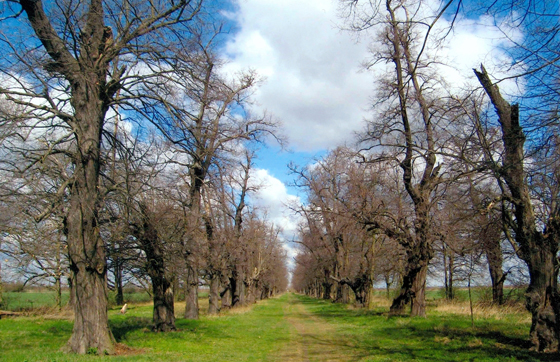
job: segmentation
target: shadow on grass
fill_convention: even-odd
[[[120,342],[124,340],[127,334],[131,333],[137,330],[151,330],[152,324],[152,319],[145,317],[138,317],[132,316],[127,318],[123,318],[116,321],[111,319],[109,322],[110,328],[117,342]]]
[[[352,355],[361,357],[374,356],[381,359],[385,358],[389,360],[454,361],[484,360],[489,361],[560,361],[560,354],[547,354],[530,351],[531,343],[527,338],[520,337],[521,333],[517,325],[491,321],[474,329],[470,328],[470,320],[456,316],[430,317],[426,319],[403,316],[395,316],[388,318],[386,311],[377,311],[349,310],[346,305],[333,304],[328,301],[319,300],[298,296],[293,303],[301,303],[315,316],[338,326],[338,332],[343,338],[330,338],[317,342],[353,350]]]

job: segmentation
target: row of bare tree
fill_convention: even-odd
[[[267,115],[253,115],[247,107],[259,80],[254,71],[226,72],[218,52],[222,38],[222,18],[214,3],[197,0],[161,1],[51,1],[24,0],[3,2],[0,61],[1,203],[2,210],[1,251],[28,273],[51,278],[59,288],[67,273],[75,319],[68,350],[82,354],[94,350],[101,354],[114,352],[114,339],[107,323],[107,287],[115,287],[119,304],[123,302],[122,289],[126,279],[147,280],[154,300],[154,330],[162,331],[175,330],[174,295],[181,288],[186,296],[185,318],[198,318],[198,290],[202,282],[209,287],[210,313],[217,313],[220,308],[247,304],[287,288],[285,257],[276,228],[262,216],[262,212],[247,205],[248,197],[258,186],[251,176],[254,144],[276,136],[279,126]]]
[[[393,301],[390,314],[402,314],[406,305],[411,305],[411,316],[426,316],[425,293],[428,270],[437,253],[442,258],[447,296],[452,297],[455,262],[469,254],[473,271],[474,255],[484,255],[490,272],[494,301],[503,302],[503,284],[507,274],[503,265],[504,254],[502,247],[507,245],[528,268],[529,284],[526,295],[526,307],[532,314],[531,339],[537,351],[557,351],[560,334],[560,302],[558,289],[559,195],[557,125],[557,87],[555,72],[558,60],[549,46],[557,43],[557,23],[538,14],[558,14],[558,6],[495,1],[490,7],[447,1],[434,10],[427,1],[385,0],[368,2],[346,1],[341,2],[350,29],[372,36],[371,58],[366,65],[377,73],[374,115],[360,135],[356,147],[335,149],[312,165],[292,169],[298,176],[298,184],[306,191],[309,204],[296,210],[304,216],[299,239],[301,246],[294,278],[294,287],[313,295],[347,302],[349,289],[353,290],[357,302],[366,306],[374,283],[382,277],[388,286],[395,277],[400,281],[400,291]],[[492,16],[506,36],[516,27],[526,31],[525,43],[510,37],[509,54],[525,73],[517,75],[527,87],[517,99],[519,104],[506,100],[483,66],[474,72],[477,82],[466,89],[445,82],[446,71],[437,51],[453,30],[454,21],[462,17],[463,6],[482,16]],[[537,25],[546,36],[539,39],[536,34]]]

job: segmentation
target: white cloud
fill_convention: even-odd
[[[259,186],[258,190],[253,197],[252,202],[256,207],[266,210],[269,220],[282,229],[282,236],[286,241],[290,241],[296,233],[299,220],[297,216],[289,209],[288,205],[292,203],[301,204],[299,197],[288,193],[288,190],[282,181],[269,174],[268,170],[262,169],[255,169],[250,180],[252,186]]]
[[[284,123],[291,145],[298,150],[314,150],[328,148],[350,139],[354,131],[361,129],[372,88],[371,74],[359,73],[360,64],[368,54],[366,44],[357,44],[349,33],[343,32],[336,28],[336,1],[308,0],[304,2],[296,0],[244,0],[239,2],[239,10],[236,15],[240,30],[227,46],[227,51],[232,60],[229,66],[230,70],[253,68],[266,78],[266,82],[256,95],[257,102]]]
[[[301,220],[300,216],[295,214],[289,207],[290,204],[296,205],[300,205],[301,201],[299,197],[288,193],[288,189],[284,183],[270,174],[266,169],[254,169],[250,180],[251,186],[259,186],[258,190],[251,200],[253,205],[266,211],[269,220],[277,226],[281,228],[280,238],[284,249],[288,257],[287,261],[290,269],[293,269],[295,266],[293,261],[298,252],[291,241],[297,238],[298,226]]]
[[[511,75],[506,72],[513,61],[504,49],[510,44],[507,37],[495,25],[494,19],[485,15],[478,19],[467,19],[462,17],[457,19],[447,44],[440,52],[450,65],[444,72],[447,83],[457,87],[466,86],[480,86],[474,75],[473,68],[479,69],[480,64],[484,64],[489,73],[496,79],[501,79]],[[519,94],[524,91],[522,83],[516,83],[513,79],[500,83],[501,90],[510,94]],[[523,34],[518,30],[513,30],[508,37],[519,41]],[[439,27],[447,27],[450,23],[443,20]]]
[[[342,22],[337,16],[337,0],[239,0],[238,11],[232,15],[239,25],[239,30],[227,45],[226,50],[231,62],[228,66],[229,71],[251,68],[266,78],[266,82],[256,94],[256,99],[262,108],[267,110],[284,123],[291,146],[297,150],[313,151],[330,148],[353,139],[353,132],[363,129],[363,119],[370,116],[368,110],[374,90],[374,74],[361,71],[361,63],[369,57],[368,46],[371,37],[363,36],[360,43],[355,43],[353,34],[339,30],[336,26]],[[447,47],[437,50],[442,59],[448,59],[451,66],[441,69],[448,83],[456,87],[477,84],[471,69],[483,62],[491,74],[497,78],[503,77],[505,73],[499,71],[499,66],[511,61],[506,53],[498,48],[506,42],[504,35],[495,27],[492,19],[485,17],[475,20],[463,18],[457,19]],[[513,81],[500,85],[506,92],[515,94],[521,92]],[[441,17],[438,28],[444,28],[450,23]],[[440,1],[432,0],[431,9],[438,9]],[[518,39],[519,34],[508,34]]]

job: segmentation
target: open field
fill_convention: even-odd
[[[557,355],[541,355],[528,351],[527,339],[530,321],[529,315],[518,306],[510,306],[501,311],[489,306],[475,308],[475,327],[471,327],[470,310],[466,302],[446,303],[431,302],[427,318],[387,317],[388,301],[384,298],[377,298],[375,310],[367,311],[293,294],[285,294],[281,297],[261,302],[254,306],[228,312],[218,317],[202,316],[199,321],[177,320],[178,331],[166,334],[150,332],[151,308],[150,304],[130,305],[127,315],[120,315],[116,307],[110,311],[110,321],[113,332],[119,344],[119,356],[78,356],[64,354],[58,351],[70,337],[72,322],[58,315],[0,319],[0,361],[96,361],[100,360],[121,361],[384,361],[552,361],[560,359]],[[180,302],[177,307],[177,317],[183,315]]]

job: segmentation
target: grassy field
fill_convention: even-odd
[[[19,292],[4,292],[2,295],[2,301],[0,309],[5,310],[18,312],[23,311],[33,312],[33,310],[40,309],[54,308],[56,304],[56,299],[55,292],[47,289],[43,290],[33,289]],[[124,293],[124,300],[128,303],[141,303],[149,302],[152,298],[145,292],[141,292],[136,291]],[[69,292],[65,290],[62,294],[62,304],[64,307],[67,303],[69,298]],[[109,301],[111,305],[114,305],[115,297],[115,292],[109,292]]]
[[[179,361],[549,361],[560,360],[559,355],[540,355],[529,351],[527,339],[530,321],[529,315],[518,306],[511,306],[501,310],[487,306],[476,306],[474,329],[471,324],[470,311],[466,302],[447,303],[431,301],[427,318],[387,317],[388,301],[384,298],[376,298],[377,306],[372,312],[292,294],[284,295],[244,309],[229,311],[218,317],[202,316],[200,320],[190,321],[179,318],[177,322],[178,331],[170,333],[154,333],[150,331],[152,309],[149,304],[131,304],[127,315],[119,315],[117,306],[110,311],[110,324],[117,341],[119,356],[78,356],[64,354],[58,351],[70,337],[72,326],[70,319],[61,315],[0,319],[0,361]],[[182,316],[183,311],[179,302],[176,316]],[[201,310],[205,310],[207,302],[201,298]]]

